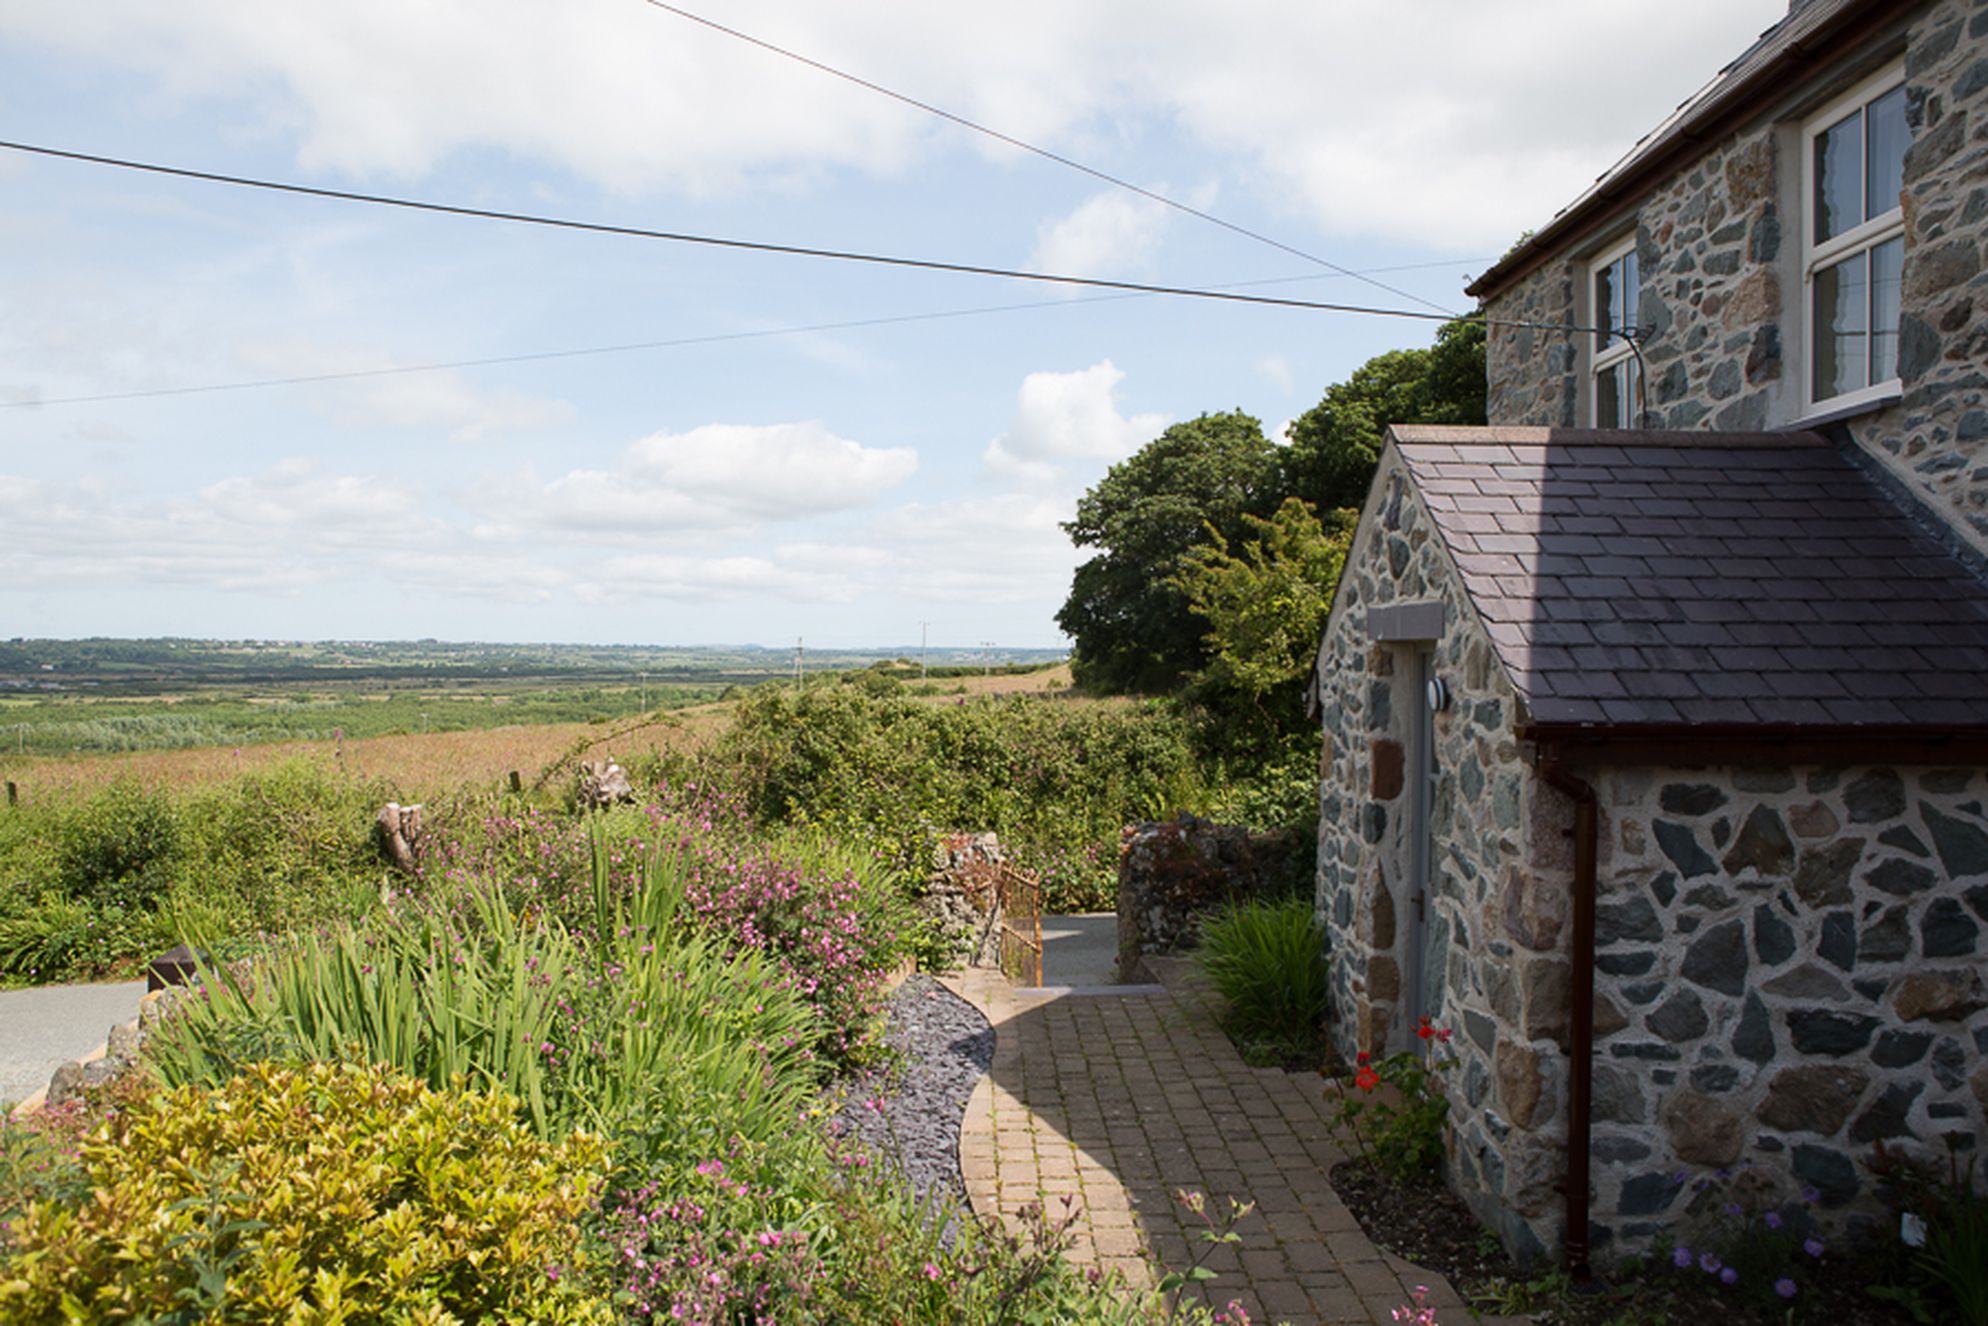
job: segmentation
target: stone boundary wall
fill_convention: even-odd
[[[1133,980],[1143,955],[1172,953],[1196,944],[1203,916],[1229,902],[1286,895],[1296,845],[1288,832],[1262,833],[1184,813],[1174,821],[1144,823],[1126,828],[1121,845],[1118,895],[1119,979]]]
[[[1580,239],[1488,303],[1491,317],[1538,322],[1593,322],[1586,293],[1591,258],[1633,232],[1640,268],[1640,306],[1653,426],[1675,429],[1757,430],[1790,425],[1804,413],[1805,286],[1802,273],[1802,120],[1805,114],[1884,65],[1887,46],[1878,45],[1865,62],[1798,89],[1760,119],[1722,140],[1639,202],[1633,215]],[[1976,548],[1988,553],[1988,304],[1988,8],[1979,0],[1940,0],[1903,23],[1908,112],[1915,140],[1906,158],[1903,206],[1906,240],[1900,343],[1901,401],[1844,423],[1857,444]],[[1488,412],[1491,423],[1583,427],[1587,421],[1589,336],[1494,326],[1487,341]]]

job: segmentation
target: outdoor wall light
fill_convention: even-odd
[[[1438,713],[1444,712],[1448,709],[1451,699],[1451,691],[1446,681],[1439,677],[1432,677],[1427,683],[1425,691],[1427,703],[1431,712]]]

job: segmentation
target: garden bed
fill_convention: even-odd
[[[1778,1326],[1786,1321],[1828,1323],[1832,1326],[1912,1326],[1909,1312],[1869,1295],[1870,1273],[1853,1257],[1825,1258],[1797,1298],[1769,1310],[1750,1307],[1696,1268],[1688,1272],[1665,1264],[1635,1263],[1608,1271],[1590,1294],[1576,1291],[1557,1271],[1542,1269],[1528,1280],[1464,1204],[1439,1181],[1405,1185],[1384,1176],[1370,1162],[1346,1160],[1330,1172],[1331,1184],[1371,1239],[1386,1250],[1447,1277],[1463,1297],[1488,1313],[1531,1313],[1542,1326],[1653,1326],[1686,1321],[1716,1321],[1734,1326]]]

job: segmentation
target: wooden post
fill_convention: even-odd
[[[509,790],[514,794],[521,793],[522,789],[521,775],[519,771],[514,770],[509,772],[508,777]]]
[[[5,783],[7,800],[10,807],[18,806],[18,789],[16,783],[10,780]]]

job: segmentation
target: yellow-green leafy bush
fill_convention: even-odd
[[[519,1121],[516,1101],[506,1095],[437,1090],[383,1068],[318,1063],[299,1068],[256,1065],[219,1089],[158,1090],[108,1118],[83,1143],[79,1159],[87,1191],[30,1202],[14,1216],[0,1246],[0,1320],[11,1322],[222,1320],[239,1323],[423,1322],[586,1323],[613,1319],[606,1301],[588,1293],[579,1223],[607,1169],[604,1143],[584,1133],[548,1145]]]

